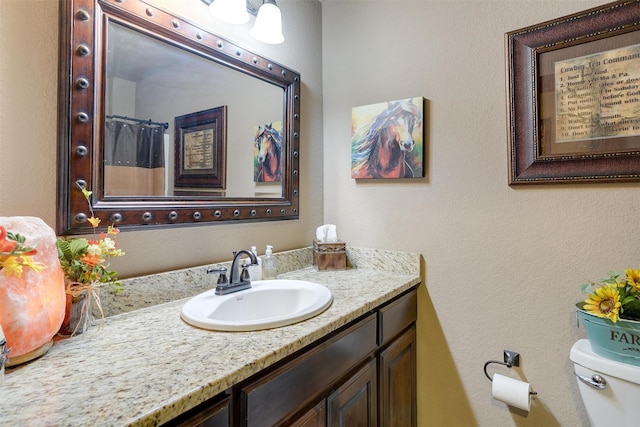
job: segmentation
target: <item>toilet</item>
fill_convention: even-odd
[[[608,359],[598,355],[593,352],[591,345],[587,339],[580,339],[571,347],[570,358],[574,363],[574,370],[578,383],[580,392],[592,427],[609,427],[638,426],[640,421],[640,367]]]

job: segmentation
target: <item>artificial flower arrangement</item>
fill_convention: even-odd
[[[608,319],[614,323],[621,319],[640,321],[640,269],[626,269],[623,276],[621,273],[608,273],[607,277],[600,279],[596,282],[590,281],[582,285],[582,291],[588,294],[588,298],[578,305],[583,310],[598,317]]]
[[[18,277],[22,275],[24,268],[29,268],[37,272],[41,271],[44,268],[42,264],[33,260],[32,256],[38,254],[35,248],[25,245],[26,238],[18,233],[13,233],[6,230],[4,226],[0,226],[0,271],[3,270],[6,276],[14,275]]]
[[[65,290],[75,304],[81,301],[79,321],[67,334],[72,335],[86,331],[90,323],[93,302],[104,320],[104,316],[99,296],[99,289],[105,285],[110,285],[116,293],[123,288],[117,278],[117,272],[109,269],[108,259],[125,255],[125,253],[117,247],[116,238],[119,231],[116,227],[108,226],[106,231],[97,234],[96,230],[100,222],[99,218],[94,217],[93,210],[89,199],[92,192],[83,188],[82,192],[88,203],[91,216],[88,220],[93,228],[94,239],[78,238],[58,238],[56,243],[60,262],[65,275]]]

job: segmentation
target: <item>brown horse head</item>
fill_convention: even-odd
[[[280,181],[282,176],[281,155],[281,138],[279,132],[272,127],[272,123],[263,126],[259,126],[254,141],[255,145],[256,157],[258,164],[258,169],[256,172],[256,181],[261,182],[267,182]]]
[[[373,119],[364,138],[354,146],[352,157],[352,175],[356,178],[398,178],[413,177],[413,170],[406,160],[406,155],[412,151],[415,145],[413,134],[414,128],[421,118],[417,107],[410,98],[406,100],[389,102],[386,109]]]

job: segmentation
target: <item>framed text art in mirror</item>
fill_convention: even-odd
[[[217,189],[225,189],[226,167],[226,105],[210,109],[176,117],[175,122],[175,175],[174,179],[176,187],[203,187]]]
[[[506,34],[509,160],[509,185],[526,184],[640,181],[640,0],[614,2],[572,15],[511,32]]]

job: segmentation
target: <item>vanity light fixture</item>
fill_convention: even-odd
[[[256,17],[255,22],[249,33],[254,39],[270,44],[279,44],[284,42],[284,38],[282,32],[282,25],[281,12],[275,0],[262,0],[262,5],[257,9],[252,5],[251,0],[200,0],[205,4],[209,5],[210,11],[213,16],[225,22],[233,24],[245,24],[249,19],[249,12]]]
[[[218,19],[231,24],[244,24],[248,22],[250,17],[249,17],[246,0],[215,0],[209,6],[209,10],[212,15]]]

